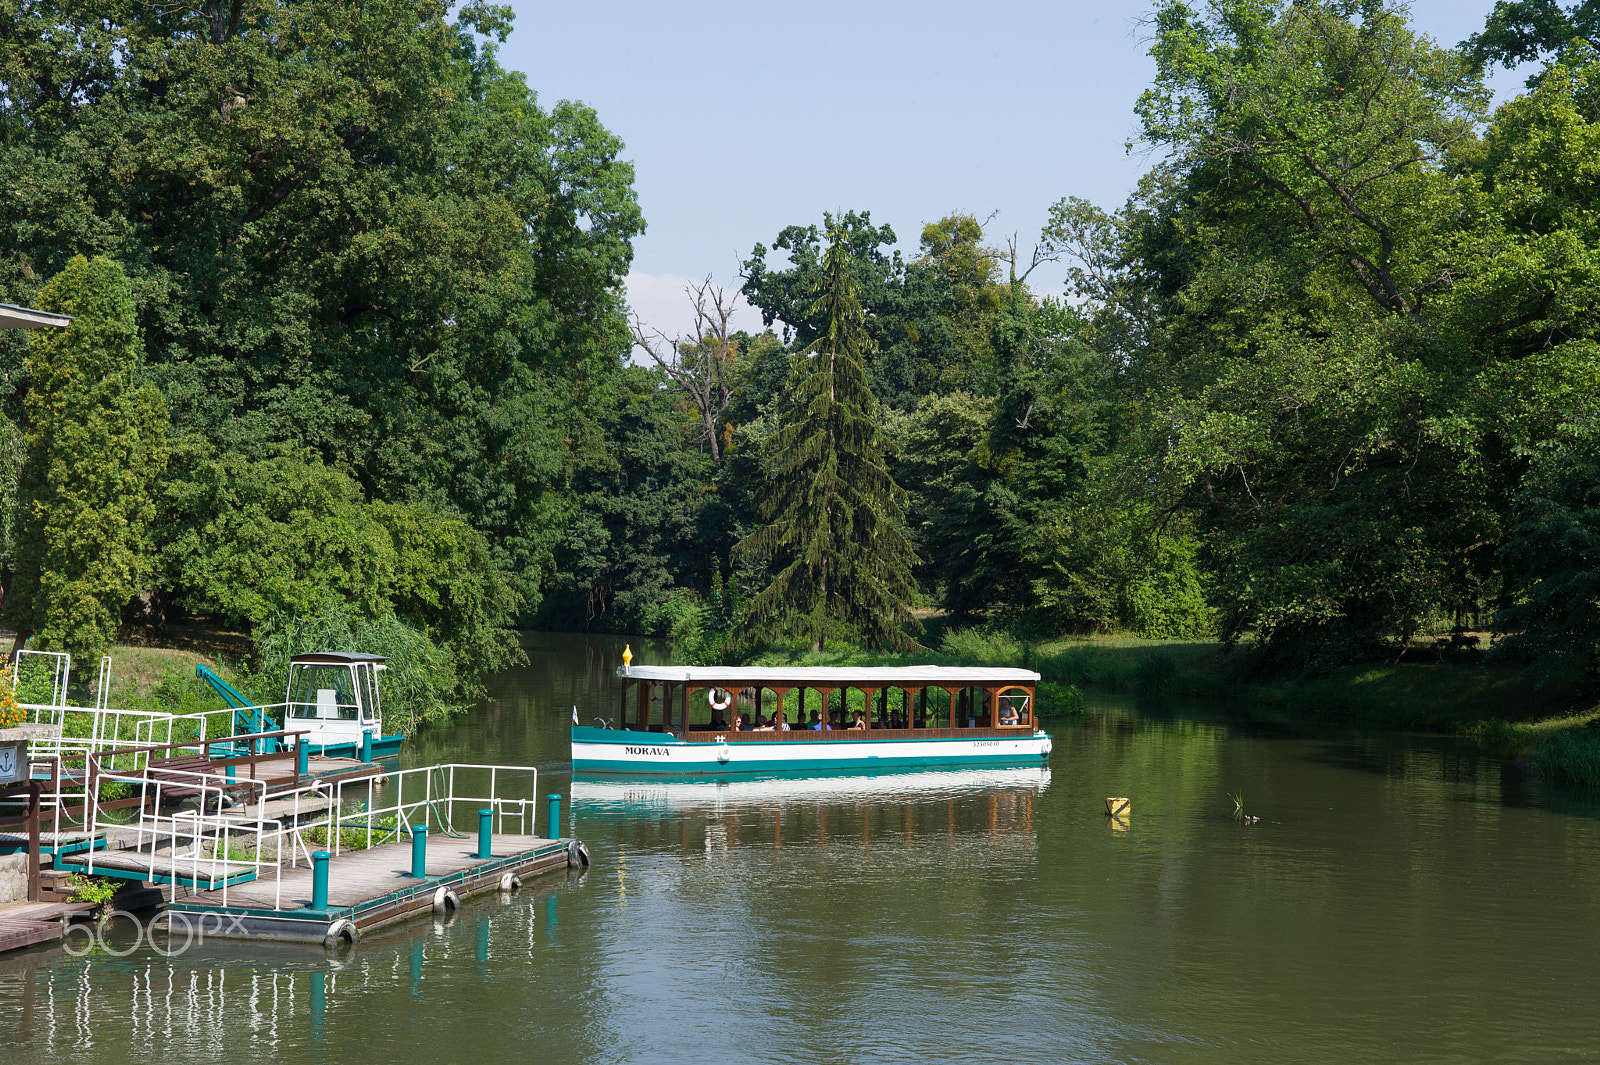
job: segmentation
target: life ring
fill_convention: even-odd
[[[712,709],[719,711],[727,709],[732,703],[733,698],[732,693],[720,688],[713,687],[708,689],[707,699],[709,704]],[[728,697],[719,702],[717,696],[720,691]]]

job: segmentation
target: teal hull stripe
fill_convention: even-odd
[[[763,760],[743,759],[723,765],[714,759],[674,762],[670,764],[574,756],[574,771],[604,773],[609,772],[642,776],[730,776],[777,772],[839,770],[851,769],[873,771],[907,768],[928,768],[970,766],[1018,766],[1037,765],[1047,761],[1049,754],[1007,752],[985,755],[940,755],[896,757],[890,755],[848,759],[819,757],[802,759]]]

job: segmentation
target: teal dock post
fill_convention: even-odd
[[[479,817],[477,858],[482,859],[488,859],[492,857],[491,851],[492,823],[493,813],[492,809],[480,809],[478,813]]]
[[[309,772],[309,757],[310,751],[304,735],[297,740],[296,747],[296,771],[298,776],[306,776]]]
[[[312,853],[313,871],[313,880],[311,909],[318,911],[326,911],[328,907],[329,865],[331,854],[325,850]]]
[[[360,761],[365,762],[371,762],[372,729],[363,730],[359,753]]]
[[[427,832],[427,825],[411,825],[412,839],[412,877],[416,879],[425,879]]]
[[[236,765],[230,764],[225,767],[225,779],[231,782],[236,780]]]
[[[548,804],[547,827],[547,838],[554,840],[560,838],[560,797],[558,793],[548,793],[547,798]]]

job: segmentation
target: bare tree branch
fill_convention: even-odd
[[[713,285],[709,274],[702,282],[685,285],[685,293],[695,308],[693,334],[670,337],[659,329],[648,327],[636,313],[631,326],[634,345],[642,349],[673,384],[671,390],[682,395],[700,416],[702,434],[709,443],[713,462],[718,465],[723,461],[719,419],[733,398],[727,372],[738,351],[733,338],[732,319],[737,307],[738,293]]]

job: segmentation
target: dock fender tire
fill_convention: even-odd
[[[577,840],[573,840],[568,843],[567,854],[568,867],[574,867],[589,868],[592,863],[590,852],[583,842]]]
[[[499,889],[501,892],[508,893],[518,890],[523,885],[520,877],[513,873],[508,872],[502,875],[499,882]]]
[[[436,914],[445,915],[458,911],[460,907],[460,900],[456,893],[445,887],[441,887],[434,893],[433,904],[433,910]]]
[[[323,940],[324,946],[331,949],[344,944],[352,946],[356,944],[360,936],[359,930],[352,920],[342,918],[331,923],[328,927]]]
[[[717,754],[717,760],[719,764],[726,765],[731,756],[731,752],[725,740],[719,743]]]

